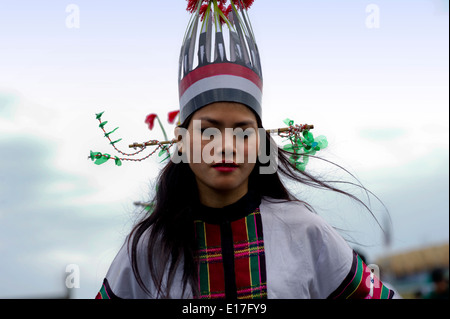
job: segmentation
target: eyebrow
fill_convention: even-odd
[[[199,119],[202,121],[210,122],[208,123],[219,126],[224,126],[224,124],[222,121],[214,119],[207,117],[203,117]],[[251,125],[255,125],[256,123],[255,121],[251,120],[245,120],[247,121],[238,122],[233,124],[233,127],[241,127]]]

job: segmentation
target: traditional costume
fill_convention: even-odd
[[[394,292],[384,286],[338,233],[320,217],[309,210],[306,205],[298,201],[284,201],[260,197],[251,191],[237,202],[221,209],[213,209],[198,203],[191,207],[194,218],[192,225],[185,226],[194,228],[197,247],[195,254],[198,274],[198,295],[194,296],[191,289],[182,290],[183,266],[178,268],[170,294],[171,298],[219,299],[223,298],[256,299],[302,299],[307,298],[326,299],[365,298],[386,299],[394,297]],[[227,8],[225,0],[190,0],[188,10],[193,13],[181,50],[179,80],[181,123],[201,108],[215,102],[237,102],[247,106],[262,118],[262,70],[258,49],[246,10],[254,1],[232,0]],[[157,298],[158,294],[149,272],[141,271],[141,276],[150,294],[143,290],[137,281],[131,265],[130,248],[127,240],[110,267],[97,298],[103,299],[124,298]],[[148,234],[141,239],[138,248],[138,269],[148,269],[145,244]]]
[[[243,299],[326,299],[368,298],[387,299],[394,297],[394,291],[387,288],[376,278],[371,278],[371,271],[338,233],[320,217],[309,210],[301,202],[287,202],[265,198],[261,199],[250,192],[236,203],[222,209],[209,208],[199,204],[196,208],[196,219],[194,224],[198,248],[197,252],[199,299],[210,299],[234,298]],[[137,283],[131,265],[128,245],[124,244],[107,274],[102,288],[97,297],[101,299],[126,298],[151,298],[157,296],[149,272],[142,277],[154,295],[148,295]],[[175,299],[192,298],[189,288],[184,295],[181,286],[182,272],[181,266],[174,281],[181,283],[172,287],[170,297]],[[145,262],[146,258],[142,255],[140,267],[146,267]]]

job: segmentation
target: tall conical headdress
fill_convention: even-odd
[[[181,51],[179,65],[179,76],[180,118],[182,123],[193,113],[203,107],[215,102],[237,102],[246,105],[262,117],[261,103],[263,82],[261,64],[258,49],[247,12],[254,0],[230,0],[227,8],[227,0],[188,0],[188,10],[193,14],[185,35]]]
[[[188,0],[188,11],[192,13],[191,20],[186,31],[181,51],[179,63],[179,87],[180,111],[169,113],[169,122],[173,122],[175,115],[179,114],[179,122],[183,123],[188,118],[196,111],[214,102],[237,102],[245,105],[252,109],[262,120],[262,110],[261,106],[263,82],[260,57],[248,15],[246,10],[253,4],[254,0]],[[116,145],[123,139],[112,140],[111,136],[118,128],[108,133],[105,126],[109,122],[102,119],[104,112],[96,114],[99,125],[105,136],[113,147],[122,157],[91,151],[89,158],[98,165],[114,160],[117,166],[121,166],[123,161],[141,162],[155,155],[170,157],[170,148],[177,143],[177,139],[170,140],[165,135],[166,141],[151,140],[146,142],[130,144],[128,148],[134,148],[136,152],[128,153],[119,150]],[[293,165],[299,169],[304,170],[309,160],[309,156],[326,147],[328,143],[323,135],[315,139],[310,131],[314,125],[295,125],[293,120],[285,119],[285,123],[288,127],[266,131],[270,134],[275,134],[288,139],[288,144],[282,148],[292,154],[291,160]],[[152,130],[154,121],[158,119],[161,128],[166,135],[158,116],[150,113],[145,122]],[[154,147],[148,155],[142,155],[147,147]]]

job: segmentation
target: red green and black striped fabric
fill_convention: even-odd
[[[105,278],[102,286],[100,290],[96,296],[95,299],[108,299],[106,300],[113,299],[119,299],[112,291],[107,280]]]
[[[328,299],[392,299],[394,295],[394,291],[389,289],[375,276],[371,277],[372,271],[366,265],[358,255],[354,251],[352,267],[350,272],[338,289],[330,295]]]
[[[266,269],[261,216],[258,208],[256,211],[245,217],[236,221],[230,223],[233,244],[234,266],[235,281],[238,299],[267,299]],[[222,299],[226,297],[225,268],[224,261],[222,227],[216,224],[209,224],[202,221],[195,221],[195,229],[198,246],[197,256],[198,260],[198,282],[200,294],[199,299]]]

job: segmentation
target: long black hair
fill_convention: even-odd
[[[128,240],[130,245],[132,266],[137,282],[152,298],[169,298],[170,290],[174,283],[175,276],[182,265],[183,270],[182,283],[183,294],[192,293],[198,295],[196,258],[195,253],[195,237],[193,224],[194,220],[192,208],[198,200],[198,192],[195,176],[188,164],[183,161],[178,164],[170,161],[160,173],[157,182],[156,193],[152,201],[152,213],[148,214],[134,227]],[[254,169],[249,177],[249,190],[265,198],[288,201],[301,201],[291,194],[283,182],[282,177],[312,187],[336,192],[351,198],[361,204],[373,215],[369,206],[356,196],[332,185],[341,182],[323,181],[307,172],[298,170],[290,161],[291,153],[279,148],[268,132],[265,137],[266,153],[270,155],[277,154],[277,158],[270,161],[269,165],[276,163],[277,167],[274,174],[260,174],[260,168],[264,166],[258,159]],[[142,271],[149,271],[156,290],[156,295],[152,295],[141,275]],[[148,269],[138,269],[138,259],[145,257],[137,253],[141,244],[145,252]],[[367,191],[360,183],[346,182]],[[181,127],[187,128],[191,119],[188,119]],[[256,116],[259,128],[262,128],[261,120]],[[349,172],[336,164],[332,163],[345,171],[353,177]],[[314,211],[311,206],[303,202],[310,210]],[[273,147],[277,147],[277,152],[273,152]],[[186,291],[189,287],[193,291]]]

